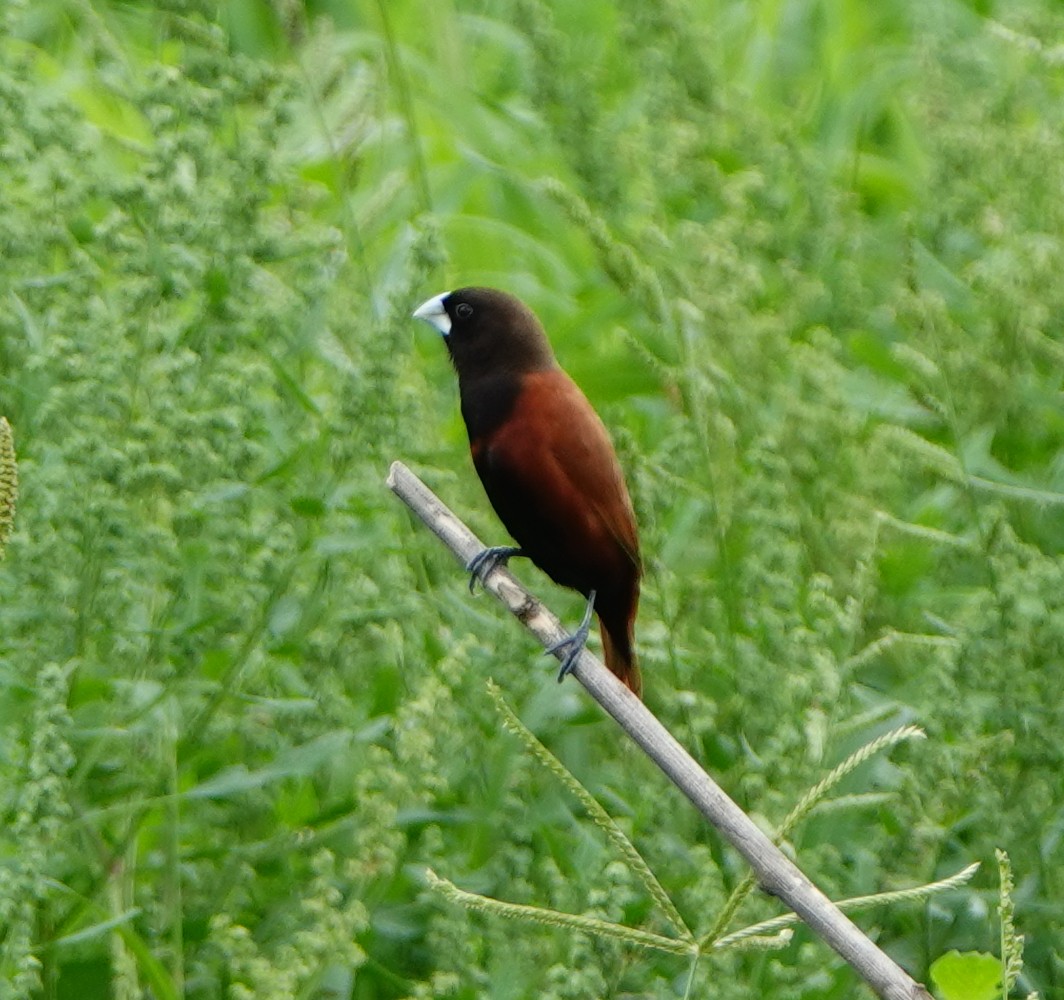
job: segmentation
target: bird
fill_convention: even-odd
[[[458,379],[461,412],[468,434],[472,460],[491,505],[517,545],[484,548],[469,562],[470,586],[513,557],[527,557],[558,584],[581,593],[587,601],[584,616],[575,633],[547,651],[563,653],[559,682],[571,671],[589,635],[592,612],[598,615],[605,665],[639,698],[643,685],[633,642],[642,571],[636,518],[625,479],[606,428],[582,391],[559,365],[541,323],[531,309],[510,293],[487,287],[463,287],[428,298],[412,314],[441,332]]]

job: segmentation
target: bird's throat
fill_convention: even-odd
[[[501,372],[474,378],[460,378],[459,384],[462,413],[471,442],[487,438],[504,423],[514,409],[520,392],[522,376],[516,373]]]

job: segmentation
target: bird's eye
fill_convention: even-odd
[[[458,318],[463,319],[468,319],[473,313],[473,308],[470,304],[462,302],[458,304],[455,311]]]

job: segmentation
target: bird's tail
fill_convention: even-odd
[[[600,628],[605,664],[636,696],[641,698],[642,686],[641,674],[633,647],[633,639],[630,628],[623,637],[613,636],[600,617]]]

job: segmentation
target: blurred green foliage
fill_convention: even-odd
[[[488,602],[468,600],[463,575],[382,488],[389,460],[404,457],[489,541],[503,540],[469,465],[445,351],[407,318],[421,298],[461,283],[493,283],[522,295],[544,318],[560,356],[613,428],[639,511],[648,572],[638,631],[650,705],[749,811],[777,824],[804,790],[858,745],[900,723],[919,722],[930,740],[865,767],[836,806],[818,811],[788,845],[831,895],[858,895],[934,879],[979,859],[987,866],[975,890],[860,918],[918,978],[947,950],[995,952],[993,848],[1007,848],[1016,872],[1015,923],[1027,940],[1021,989],[1064,997],[1064,405],[1063,16],[1049,0],[861,4],[844,0],[565,3],[560,0],[158,0],[7,0],[0,13],[0,408],[18,443],[20,501],[0,580],[0,976],[10,997],[666,998],[683,994],[685,963],[551,930],[528,932],[450,907],[424,888],[425,865],[470,890],[660,930],[638,882],[498,722],[483,684],[493,673],[525,721],[618,818],[692,925],[705,926],[744,869],[668,785]],[[849,998],[855,977],[804,931],[785,952],[703,961],[692,996]],[[576,615],[579,602],[534,577],[562,613]],[[751,899],[743,917],[773,915],[772,900]]]

